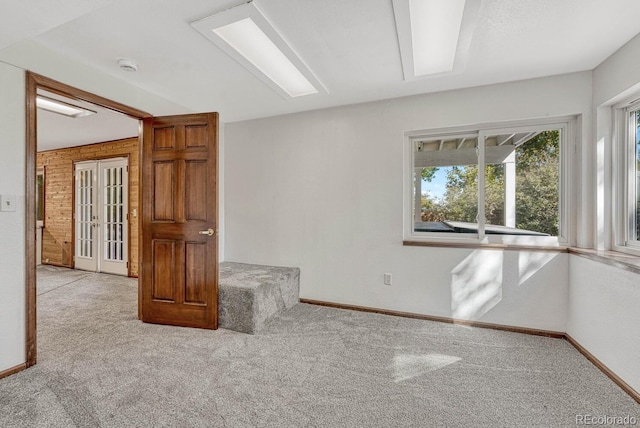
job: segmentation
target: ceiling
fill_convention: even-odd
[[[32,0],[3,0],[0,4],[0,60],[29,69],[36,69],[43,56],[33,54],[35,48],[49,50],[58,55],[128,82],[184,108],[185,112],[218,111],[224,123],[314,109],[593,69],[640,31],[640,3],[636,0],[466,0],[482,2],[463,72],[431,76],[411,81],[404,81],[391,0],[254,0],[274,26],[325,86],[328,92],[291,99],[285,99],[229,57],[189,24],[240,2],[229,0],[62,0],[48,2]],[[116,63],[119,58],[133,59],[140,67],[135,73],[121,71]]]
[[[38,89],[38,95],[43,95],[49,98],[63,101],[79,107],[84,107],[97,113],[85,117],[73,118],[39,109],[37,113],[37,119],[38,151],[52,150],[61,148],[78,146],[100,142],[111,141],[138,136],[139,130],[139,121],[96,105],[69,98]]]

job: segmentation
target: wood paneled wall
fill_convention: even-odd
[[[138,138],[131,138],[76,147],[41,152],[37,153],[37,168],[45,168],[45,216],[43,234],[42,263],[68,267],[73,267],[72,241],[73,237],[73,195],[74,189],[73,168],[74,162],[89,160],[96,160],[119,157],[129,157],[129,276],[138,277],[138,216],[131,215],[134,209],[139,212],[138,202],[139,190],[139,145]]]

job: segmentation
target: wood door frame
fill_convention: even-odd
[[[35,198],[30,197],[36,193],[37,118],[37,111],[36,102],[37,90],[41,89],[70,98],[91,103],[128,116],[134,119],[139,120],[153,116],[148,113],[71,86],[26,70],[25,79],[26,86],[25,91],[26,132],[25,145],[25,254],[25,348],[26,367],[34,366],[37,360],[36,275],[36,250],[35,245],[36,223],[36,205]],[[138,138],[142,142],[141,126]]]

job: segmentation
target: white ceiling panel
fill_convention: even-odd
[[[112,2],[111,0],[50,0],[46,1],[40,0],[1,0],[0,5],[0,49],[7,47],[24,39],[40,34],[100,8]]]
[[[279,33],[325,86],[328,92],[288,100],[283,98],[191,27],[190,23],[218,12],[235,3],[230,0],[123,0],[101,1],[57,0],[59,15],[51,11],[51,19],[43,24],[41,19],[27,21],[34,8],[48,2],[3,2],[0,17],[0,40],[30,40],[58,54],[128,82],[192,111],[220,111],[223,123],[327,107],[592,69],[640,32],[640,2],[636,0],[467,0],[482,2],[463,72],[430,76],[412,81],[404,81],[391,0],[255,0]],[[119,58],[133,59],[140,66],[137,73],[122,72],[116,64]],[[35,55],[20,65],[27,68],[38,59]],[[0,42],[0,60],[11,61],[4,58]],[[15,49],[10,56],[15,60]]]

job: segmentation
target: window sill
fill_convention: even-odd
[[[640,274],[640,256],[637,256],[625,253],[614,251],[602,251],[582,248],[570,247],[568,252],[575,255],[612,266],[635,273]]]
[[[509,244],[487,243],[461,242],[457,243],[453,242],[423,241],[409,240],[403,240],[403,246],[434,247],[459,248],[468,249],[502,250],[513,251],[529,251],[548,252],[565,253],[569,252],[569,247],[563,246],[545,246],[525,245]]]
[[[404,240],[402,246],[429,247],[436,247],[470,249],[474,249],[493,250],[546,252],[567,253],[572,254],[615,267],[631,272],[640,274],[640,256],[633,255],[616,251],[602,251],[591,249],[562,246],[533,246],[506,244],[484,243],[485,244],[468,242],[462,243],[448,242],[426,241]]]

